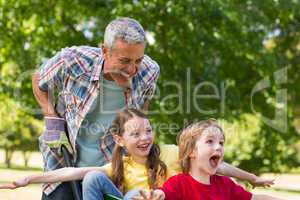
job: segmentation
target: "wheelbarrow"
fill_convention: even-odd
[[[82,195],[80,183],[77,181],[71,181],[68,183],[70,183],[73,194],[73,196],[74,200],[82,200]],[[71,155],[67,149],[63,144],[61,148],[65,163],[65,166],[68,167],[73,167],[75,166],[73,162],[72,157]]]
[[[78,181],[70,181],[71,188],[73,193],[73,196],[74,200],[82,200],[82,196],[81,187]],[[75,166],[73,162],[71,154],[69,152],[65,146],[63,144],[62,148],[62,152],[64,159],[66,167],[73,167]],[[104,194],[104,200],[122,200],[122,199],[110,194]]]

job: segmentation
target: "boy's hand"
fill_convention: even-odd
[[[269,187],[273,185],[274,183],[274,179],[265,178],[254,175],[256,176],[253,178],[254,179],[250,181],[250,184],[254,187],[252,188],[259,187]]]
[[[15,189],[20,187],[24,187],[28,185],[29,184],[29,180],[26,176],[26,178],[21,179],[8,184],[2,185],[0,185],[0,189]]]
[[[165,195],[163,191],[158,189],[156,190],[151,190],[150,192],[146,192],[142,190],[140,190],[140,196],[131,198],[134,200],[163,200],[165,199]]]

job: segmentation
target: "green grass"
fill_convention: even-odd
[[[292,168],[289,173],[292,174],[300,174],[300,167],[296,168]]]
[[[300,190],[285,189],[281,188],[270,188],[267,190],[271,190],[281,192],[292,193],[290,194],[294,193],[292,194],[298,194],[300,198]]]
[[[297,192],[294,191],[292,192],[288,190],[283,189],[263,188],[259,188],[252,191],[255,194],[264,194],[279,198],[285,200],[300,200],[300,193],[299,191]]]
[[[42,171],[42,168],[38,167],[30,167],[32,166],[27,167],[18,165],[12,164],[10,168],[6,168],[8,167],[4,164],[2,163],[0,163],[0,169],[9,169],[21,171]]]

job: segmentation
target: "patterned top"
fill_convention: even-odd
[[[51,91],[55,97],[55,108],[57,113],[66,120],[70,142],[75,152],[73,156],[75,161],[77,156],[76,147],[76,138],[81,124],[99,93],[101,81],[100,76],[102,69],[104,59],[103,58],[101,49],[93,47],[83,46],[75,47],[64,48],[53,57],[46,61],[41,67],[39,73],[39,88],[44,91]],[[138,71],[132,79],[131,84],[131,89],[124,91],[127,107],[142,108],[146,100],[150,100],[153,96],[155,89],[156,83],[160,70],[158,64],[149,57],[146,54],[138,70]],[[63,158],[56,155],[43,141],[42,136],[39,138],[40,144],[40,149],[42,153],[44,161],[44,170],[47,171],[56,169],[63,166]],[[114,143],[111,135],[106,135],[100,147],[106,160],[109,161]],[[61,183],[45,184],[43,188],[45,194],[49,194]]]

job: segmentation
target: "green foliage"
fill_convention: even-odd
[[[202,0],[173,1],[169,0],[148,0],[130,1],[118,0],[106,1],[98,0],[94,1],[24,0],[0,0],[0,64],[1,68],[0,91],[11,101],[16,103],[24,114],[40,117],[36,112],[37,107],[31,91],[30,73],[41,63],[44,58],[52,56],[55,52],[66,46],[79,45],[89,45],[96,46],[102,41],[104,28],[109,21],[119,16],[128,16],[139,20],[153,40],[147,45],[146,53],[156,60],[162,68],[156,97],[152,103],[151,109],[157,112],[152,116],[155,124],[174,124],[172,131],[158,131],[159,140],[166,142],[175,142],[175,134],[188,122],[210,117],[221,118],[240,126],[250,126],[248,131],[238,133],[238,136],[228,140],[229,144],[227,158],[242,167],[260,172],[281,170],[294,164],[290,160],[294,159],[293,149],[289,147],[299,140],[299,135],[295,131],[292,123],[299,113],[300,70],[299,66],[300,42],[300,5],[298,1],[246,0],[218,0],[214,1]],[[288,104],[285,108],[288,114],[287,131],[281,133],[271,128],[261,121],[261,116],[273,118],[275,108],[279,106],[275,102],[276,94],[284,87],[288,92]],[[271,86],[256,94],[253,99],[253,108],[251,106],[251,90],[261,79],[270,77]],[[288,81],[283,84],[275,84],[274,72],[288,66]],[[6,126],[12,128],[17,124],[16,119],[7,119],[12,115],[0,115],[1,127]],[[253,109],[258,113],[255,118],[245,124],[244,114],[253,113]],[[239,154],[230,150],[232,144],[242,149]],[[197,89],[197,85],[206,81],[210,83]],[[195,95],[212,95],[200,98]],[[25,120],[20,120],[20,124],[24,127]],[[0,135],[11,137],[9,132]],[[256,123],[255,129],[251,129],[252,123]],[[177,84],[169,84],[170,80]]]
[[[18,103],[4,95],[0,95],[0,101],[2,102],[2,106],[0,108],[1,123],[0,126],[0,148],[4,148],[6,155],[6,163],[9,168],[10,164],[10,160],[14,151],[18,149],[24,151],[24,158],[26,158],[26,151],[35,151],[37,148],[37,139],[42,130],[42,122],[36,119],[22,110],[18,104]],[[28,163],[25,161],[25,165]]]
[[[241,168],[251,170],[256,169],[256,173],[277,172],[281,172],[283,171],[288,172],[290,169],[286,166],[297,166],[296,151],[289,145],[293,145],[294,141],[289,135],[282,136],[282,133],[271,130],[270,131],[268,126],[264,126],[261,122],[259,117],[254,115],[246,114],[242,115],[240,120],[235,120],[231,123],[224,121],[223,124],[226,138],[225,155],[225,160],[241,167]]]

